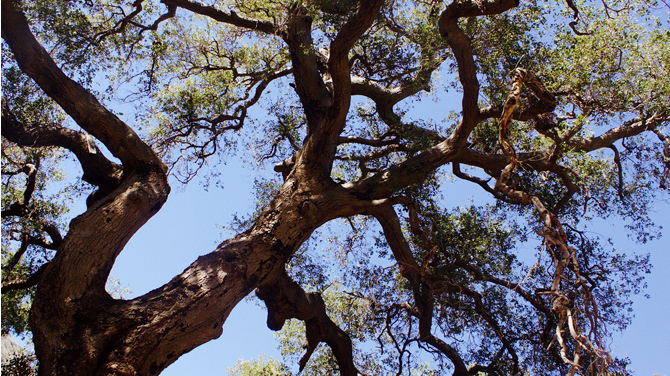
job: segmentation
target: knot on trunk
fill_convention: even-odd
[[[308,218],[312,218],[315,217],[318,210],[316,205],[314,202],[310,200],[305,200],[299,207],[299,213],[303,216]]]

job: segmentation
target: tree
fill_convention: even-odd
[[[268,327],[279,331],[290,318],[304,322],[307,349],[298,362],[303,369],[313,355],[320,366],[341,374],[407,372],[426,368],[415,357],[420,350],[434,356],[436,367],[461,375],[492,374],[601,374],[625,370],[625,362],[610,357],[604,343],[611,330],[624,329],[630,319],[630,295],[639,292],[649,260],[613,252],[607,243],[584,230],[590,219],[620,216],[631,223],[631,231],[644,242],[660,235],[646,214],[654,197],[667,195],[670,164],[670,139],[666,130],[670,113],[670,33],[661,24],[655,2],[615,1],[597,5],[514,0],[437,2],[392,0],[227,1],[214,4],[185,0],[115,2],[84,0],[2,1],[3,75],[2,124],[3,146],[3,299],[11,299],[11,320],[2,324],[16,332],[25,330],[26,304],[40,375],[156,375],[191,349],[220,336],[227,315],[253,290],[268,308]],[[185,183],[207,170],[215,180],[219,164],[237,153],[267,170],[271,162],[278,179],[258,178],[259,208],[250,218],[239,221],[240,232],[197,260],[163,286],[133,300],[113,299],[104,288],[115,260],[133,234],[161,209],[170,192],[169,177]],[[343,218],[352,232],[341,236],[343,250],[357,254],[361,264],[347,263],[331,298],[322,297],[330,271],[314,259],[311,238],[324,225]],[[64,188],[71,196],[86,195],[86,211],[64,225],[64,202],[48,197],[60,176],[53,172],[73,155],[82,171],[80,179]],[[494,204],[448,209],[439,197],[442,182],[451,177],[469,182],[491,194]],[[430,95],[458,94],[460,105],[442,121],[411,117],[407,103]],[[520,260],[514,250],[528,241],[538,246],[538,261]],[[253,134],[267,135],[241,148],[236,144]],[[135,111],[134,127],[119,111]],[[378,350],[367,352],[353,346],[362,342]],[[314,353],[325,342],[332,353]],[[125,91],[123,106],[112,100]]]

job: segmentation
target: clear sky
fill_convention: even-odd
[[[242,168],[238,162],[221,167],[223,179],[230,182],[221,189],[215,187],[206,192],[195,182],[183,189],[174,184],[173,192],[162,210],[143,227],[120,255],[112,274],[133,291],[130,297],[140,295],[166,282],[185,268],[199,256],[213,250],[218,242],[228,236],[218,225],[229,223],[234,213],[247,214],[253,209],[254,199],[251,189],[255,173],[251,170]],[[618,250],[640,253],[650,252],[654,267],[648,279],[650,299],[636,297],[634,306],[636,317],[624,335],[614,335],[614,355],[630,357],[632,363],[631,368],[638,375],[652,376],[656,372],[662,375],[670,375],[670,325],[667,320],[670,301],[670,235],[643,246],[628,241],[621,222],[598,224],[593,231],[613,238]],[[246,300],[235,308],[225,324],[222,337],[206,344],[181,357],[177,362],[165,370],[163,375],[170,376],[196,375],[201,376],[227,375],[227,367],[233,366],[238,359],[253,359],[262,354],[281,360],[272,332],[265,325],[265,313],[256,298]],[[487,196],[474,184],[445,184],[445,189],[454,190],[463,203]],[[670,205],[666,202],[658,202],[653,217],[658,224],[670,229]]]

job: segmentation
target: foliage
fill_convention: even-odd
[[[284,366],[274,359],[267,359],[263,356],[261,356],[256,360],[246,361],[240,360],[232,367],[228,369],[228,375],[231,376],[275,376],[286,375]]]
[[[2,368],[3,374],[11,376],[33,376],[37,375],[38,369],[36,365],[36,359],[34,355],[25,351],[21,351],[12,355],[2,363]]]

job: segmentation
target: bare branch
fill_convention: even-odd
[[[354,143],[364,145],[379,147],[397,144],[399,140],[399,134],[396,132],[390,132],[377,138],[371,139],[367,139],[359,137],[347,136],[348,137],[340,136],[337,143],[340,145],[350,143]],[[391,138],[387,138],[391,136]]]
[[[143,8],[142,4],[145,0],[136,0],[133,4],[134,9],[130,14],[126,15],[120,20],[109,30],[103,31],[95,35],[94,39],[99,41],[115,34],[124,33],[128,26],[131,25],[139,27],[139,31],[136,42],[131,45],[131,49],[136,43],[140,41],[144,32],[157,30],[160,24],[171,18],[175,17],[177,7],[173,5],[167,5],[167,11],[154,21],[152,25],[146,26],[140,25],[133,20],[138,14],[142,12]]]
[[[657,112],[649,116],[645,115],[627,121],[620,126],[609,130],[601,135],[585,139],[580,139],[576,140],[572,139],[566,141],[566,145],[576,150],[586,152],[608,147],[618,140],[634,136],[647,131],[653,130],[665,122],[669,120],[668,114]]]
[[[488,183],[490,179],[485,180],[475,176],[462,172],[460,168],[460,163],[456,162],[452,162],[452,171],[456,177],[475,183],[491,194],[498,199],[511,203],[507,198],[494,190]]]

